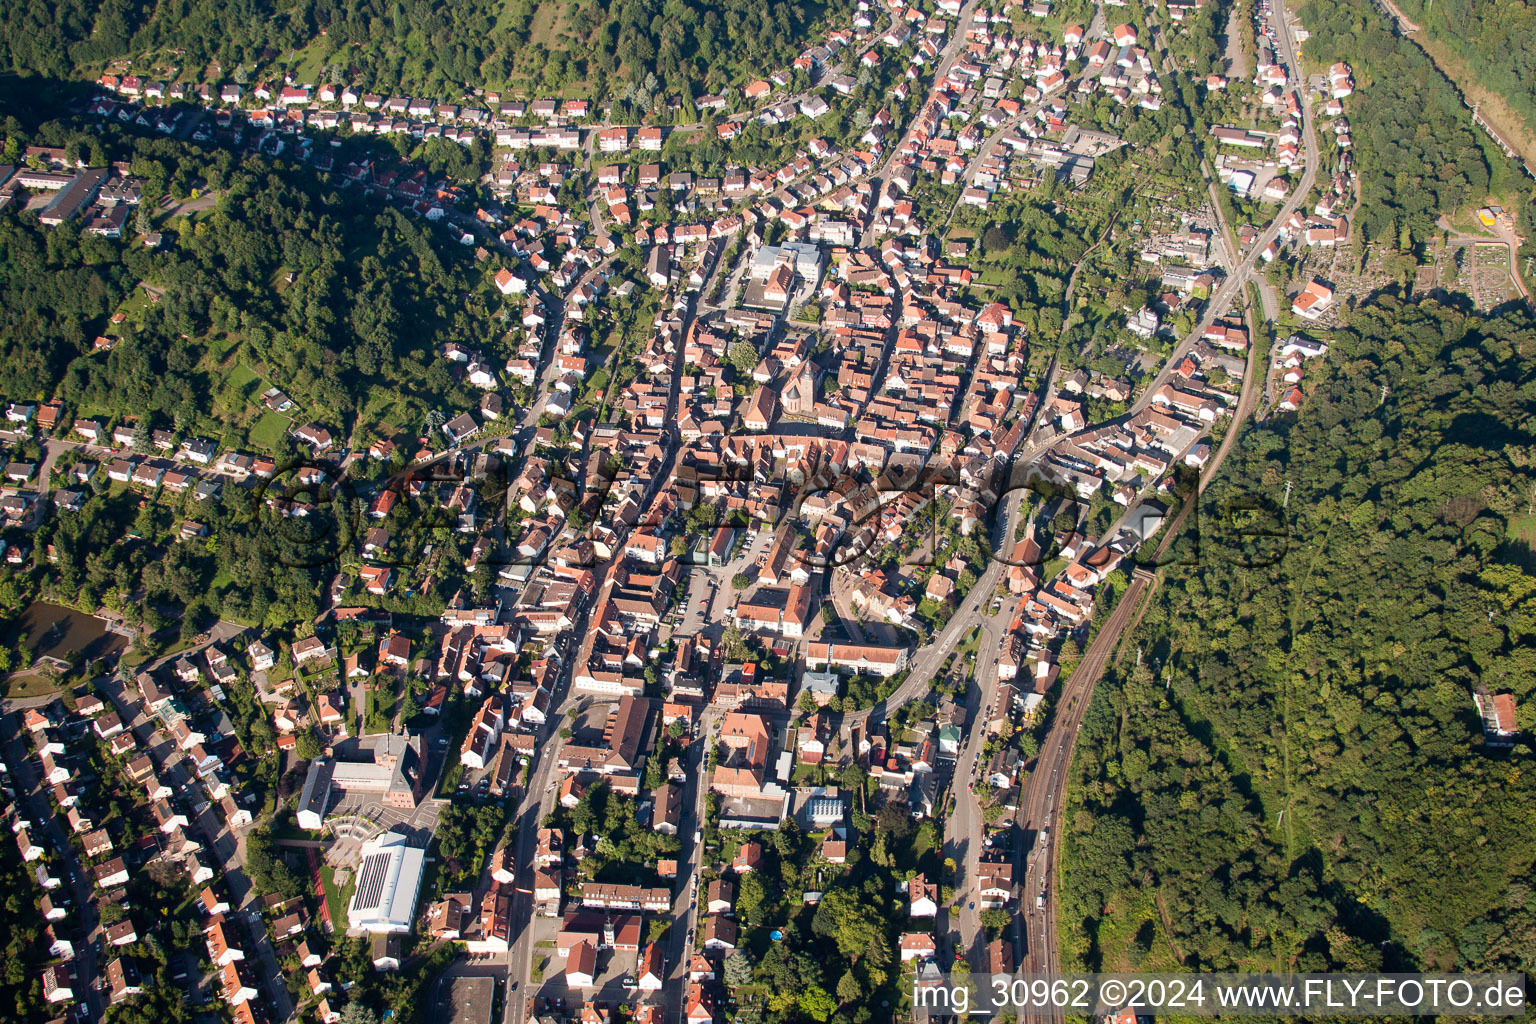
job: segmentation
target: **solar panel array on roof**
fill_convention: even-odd
[[[384,889],[390,866],[391,856],[388,852],[373,854],[367,857],[362,864],[355,899],[355,906],[359,909],[376,909],[381,906]]]
[[[412,845],[405,834],[387,832],[366,842],[361,849],[357,876],[358,886],[349,905],[348,913],[350,929],[372,933],[403,933],[411,929],[424,866],[424,850]]]

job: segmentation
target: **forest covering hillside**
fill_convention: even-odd
[[[1484,86],[1499,94],[1532,132],[1536,132],[1536,5],[1520,0],[1398,0],[1398,9],[1426,31],[1430,38],[1446,45],[1452,54],[1464,61]]]
[[[1454,215],[1469,203],[1480,204],[1490,192],[1532,195],[1531,184],[1475,126],[1452,85],[1417,45],[1394,34],[1389,22],[1366,0],[1314,0],[1301,9],[1302,22],[1311,34],[1303,49],[1313,67],[1344,61],[1353,66],[1359,82],[1349,102],[1349,120],[1361,177],[1361,203],[1355,223],[1369,242],[1386,242],[1407,249],[1437,235],[1436,219],[1443,213]],[[1530,202],[1520,204],[1525,234],[1533,234]]]
[[[1205,500],[1201,548],[1179,542],[1198,565],[1172,567],[1084,720],[1067,809],[1061,932],[1068,959],[1094,968],[1324,969],[1536,967],[1536,892],[1530,884],[1536,852],[1536,776],[1528,747],[1505,751],[1485,747],[1472,696],[1475,685],[1519,695],[1523,728],[1536,727],[1536,553],[1536,325],[1521,313],[1485,320],[1431,302],[1412,306],[1389,296],[1358,310],[1340,332],[1300,414],[1275,416],[1242,437]]]
[[[557,6],[528,0],[474,0],[458,3],[384,3],[379,0],[193,0],[172,4],[139,3],[134,0],[18,0],[0,7],[0,69],[72,77],[77,69],[119,58],[158,54],[195,73],[216,60],[229,77],[305,50],[293,65],[310,75],[384,92],[452,98],[478,87],[558,91],[568,85],[594,98],[626,98],[647,107],[665,97],[687,98],[784,68],[803,47],[813,19],[839,11],[838,5],[740,0],[582,0]]]
[[[131,140],[132,165],[155,195],[178,175],[195,177],[220,196],[215,211],[193,223],[175,221],[175,243],[154,254],[141,246],[121,246],[68,225],[52,232],[19,217],[0,218],[0,249],[7,257],[0,274],[0,365],[15,394],[53,395],[100,416],[145,415],[158,425],[231,437],[239,409],[217,401],[218,378],[211,368],[237,358],[280,377],[293,398],[328,413],[330,423],[350,429],[358,416],[414,423],[454,393],[454,384],[435,348],[446,339],[478,343],[499,333],[485,298],[475,290],[483,275],[469,253],[394,209],[369,203],[353,192],[326,191],[313,176],[252,159],[240,164],[226,150],[205,154],[168,140]],[[140,280],[153,282],[161,298],[136,312],[123,339],[103,358],[90,358],[91,340],[107,326],[107,318]]]

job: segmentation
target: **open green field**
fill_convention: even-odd
[[[242,364],[235,364],[224,376],[223,385],[215,399],[215,408],[238,414],[264,390],[261,379],[253,370]]]
[[[287,417],[267,410],[249,430],[249,438],[252,445],[268,451],[276,451],[292,422]]]
[[[571,29],[567,5],[546,3],[538,5],[528,28],[528,41],[523,50],[541,46],[554,55],[579,51],[587,46],[590,40],[570,39]],[[519,72],[514,74],[508,83],[514,93],[531,96],[535,95],[559,98],[589,98],[593,91],[591,84],[584,80],[572,80],[553,88],[546,86],[539,76]],[[514,14],[510,5],[505,5],[498,17],[497,27],[492,30],[493,38],[509,25]]]
[[[328,864],[322,864],[321,869],[321,878],[332,923],[340,931],[344,932],[346,928],[348,905],[355,887],[355,873],[349,873],[345,886],[338,886],[335,880],[335,869]]]
[[[47,675],[37,672],[35,673],[16,673],[4,679],[0,684],[0,694],[9,699],[23,699],[47,696],[58,692],[54,683]]]
[[[564,48],[560,36],[564,19],[562,6],[554,4],[540,4],[536,11],[529,29],[529,46],[540,45],[550,49]]]
[[[1507,527],[1507,534],[1510,540],[1522,543],[1536,552],[1536,515],[1514,517],[1508,520]]]
[[[392,391],[376,389],[370,395],[366,405],[359,415],[354,436],[361,443],[374,437],[390,438],[399,432],[398,424],[420,424],[427,414],[427,407],[420,400],[399,395]]]
[[[292,54],[291,59],[295,62],[291,73],[296,81],[321,83],[324,63],[321,40],[317,39],[308,45]]]
[[[203,339],[204,351],[204,359],[213,364],[223,364],[240,343],[240,339],[236,336],[225,334],[210,336]]]

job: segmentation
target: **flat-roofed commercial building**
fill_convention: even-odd
[[[445,1001],[447,1005],[441,1009],[447,1012],[437,1015],[437,1019],[444,1020],[446,1024],[490,1024],[495,997],[496,980],[489,977],[454,977],[449,984]]]

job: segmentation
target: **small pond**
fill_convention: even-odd
[[[48,658],[76,666],[121,650],[127,646],[127,638],[108,630],[106,620],[62,606],[35,601],[23,612],[13,639],[24,639],[24,646],[34,660]]]

